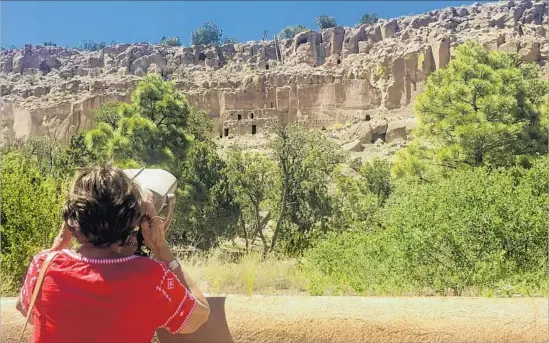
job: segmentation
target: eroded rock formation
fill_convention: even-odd
[[[335,27],[318,32],[303,32],[288,40],[250,42],[243,44],[226,44],[218,47],[194,46],[189,48],[152,45],[147,43],[114,45],[95,52],[84,52],[60,47],[26,46],[22,49],[2,51],[0,55],[0,107],[2,115],[2,137],[18,137],[43,134],[54,130],[58,137],[65,139],[76,132],[92,126],[91,111],[104,102],[115,100],[129,101],[132,90],[146,73],[155,72],[174,82],[193,105],[206,111],[216,122],[215,131],[220,136],[260,133],[272,118],[297,121],[306,126],[321,129],[340,123],[358,123],[366,121],[372,134],[365,133],[359,140],[362,145],[379,139],[395,141],[406,137],[407,121],[413,126],[411,103],[430,73],[447,65],[456,46],[468,40],[475,40],[494,50],[518,53],[527,61],[546,66],[548,54],[547,32],[548,28],[547,1],[508,1],[437,10],[420,15],[381,21],[373,25],[363,25],[352,28]],[[351,150],[360,148],[355,144]]]

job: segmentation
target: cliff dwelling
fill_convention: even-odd
[[[217,135],[250,135],[253,129],[256,133],[272,119],[299,122],[307,128],[331,130],[336,124],[355,125],[368,120],[373,131],[384,131],[390,122],[412,119],[414,97],[421,92],[426,79],[433,72],[448,65],[456,45],[469,40],[478,41],[490,49],[516,53],[526,61],[545,66],[548,58],[547,25],[547,3],[543,1],[517,1],[449,8],[402,18],[381,20],[374,24],[301,32],[291,39],[257,41],[235,44],[229,43],[216,46],[167,47],[147,43],[111,45],[100,51],[84,52],[64,47],[26,46],[22,49],[4,50],[0,56],[0,94],[2,102],[10,102],[0,136],[44,135],[48,127],[55,127],[60,137],[67,139],[77,131],[88,129],[93,125],[92,112],[106,101],[130,101],[130,95],[139,80],[148,73],[160,73],[164,79],[175,81],[177,90],[183,93],[190,104],[206,112],[214,121]],[[498,13],[497,20],[482,19]]]

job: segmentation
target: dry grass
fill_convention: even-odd
[[[181,260],[183,266],[204,292],[210,295],[226,295],[230,294],[247,295],[257,294],[266,295],[307,295],[307,279],[298,268],[296,259],[281,259],[271,256],[263,259],[260,253],[250,253],[234,261],[220,250],[216,250],[207,255],[197,255]]]

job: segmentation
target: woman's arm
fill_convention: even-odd
[[[16,308],[25,318],[27,314],[27,311],[23,309],[20,296],[19,298],[18,296],[16,303]]]
[[[165,236],[164,221],[160,218],[156,216],[156,210],[153,205],[151,199],[147,199],[146,202],[148,219],[140,223],[145,244],[151,249],[157,259],[168,264],[175,260],[172,252],[166,242]],[[172,271],[184,287],[189,291],[196,301],[194,309],[183,325],[178,333],[192,333],[202,326],[208,320],[210,312],[210,307],[205,297],[194,281],[190,277],[180,266]]]
[[[16,309],[24,316],[26,316],[30,303],[39,272],[43,262],[50,250],[44,250],[33,257],[27,270],[26,276],[18,298],[16,302]],[[32,315],[28,322],[33,323]]]
[[[63,222],[61,226],[61,230],[60,231],[54,240],[51,250],[60,250],[69,248],[73,236],[68,227],[66,223],[67,222]]]
[[[210,308],[206,298],[199,288],[189,275],[180,266],[173,271],[185,288],[187,288],[196,300],[196,307],[179,333],[193,333],[206,323],[209,317],[210,312]],[[154,253],[157,259],[166,263],[169,263],[174,260],[173,254],[168,246],[158,248],[158,254]]]

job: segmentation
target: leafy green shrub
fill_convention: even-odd
[[[329,238],[321,241],[312,249],[308,250],[304,255],[305,259],[303,270],[310,280],[308,287],[310,294],[315,295],[400,295],[413,286],[407,284],[406,271],[402,262],[401,253],[390,232],[379,231],[374,233],[358,232],[332,233]]]
[[[1,272],[2,280],[2,295],[16,294],[23,281],[30,259],[39,251],[49,247],[58,231],[61,224],[62,184],[51,177],[41,175],[36,162],[29,156],[19,151],[13,151],[2,155],[1,189],[2,207],[0,225],[2,240],[1,252],[2,256]]]
[[[223,38],[223,44],[234,44],[238,43],[238,40],[236,38],[232,37],[227,37]]]
[[[385,160],[374,158],[371,162],[367,162],[360,170],[360,174],[364,181],[366,189],[369,193],[373,194],[378,198],[380,203],[383,204],[390,195],[393,189],[393,182],[391,174],[391,163]]]
[[[167,37],[163,36],[160,41],[160,44],[163,45],[174,47],[178,47],[182,45],[182,44],[179,37]]]
[[[305,267],[312,278],[311,291],[316,294],[328,291],[342,292],[350,290],[359,294],[394,294],[392,291],[421,293],[429,289],[443,295],[449,291],[456,295],[468,293],[485,295],[487,291],[502,297],[514,292],[547,294],[546,276],[548,271],[547,260],[547,234],[548,182],[547,157],[537,160],[531,169],[519,167],[489,171],[486,167],[452,171],[448,177],[424,184],[398,182],[385,207],[380,213],[381,227],[364,232],[335,235],[307,252]]]
[[[97,42],[90,40],[84,40],[82,44],[81,45],[76,47],[76,49],[86,51],[95,51],[100,50],[106,47],[106,43],[102,41],[101,42]]]
[[[320,15],[315,19],[315,23],[321,30],[337,26],[337,23],[335,18],[330,16],[324,15]]]
[[[222,35],[222,30],[220,30],[214,22],[205,22],[201,27],[196,30],[192,31],[191,36],[191,40],[193,45],[217,45],[221,44],[223,33]]]
[[[376,23],[379,19],[376,13],[367,13],[363,14],[359,21],[359,24],[372,24]]]
[[[398,233],[406,262],[414,271],[412,275],[414,280],[423,286],[431,285],[441,292],[449,288],[460,295],[466,287],[493,287],[500,281],[515,275],[540,270],[547,270],[546,252],[547,234],[547,197],[548,177],[546,163],[538,162],[535,168],[527,170],[518,167],[508,170],[503,169],[490,172],[484,168],[478,168],[453,172],[450,176],[439,181],[419,186],[406,187],[401,185],[398,195],[391,199],[386,212],[386,226]]]
[[[310,30],[310,29],[302,25],[294,25],[292,26],[288,26],[283,29],[279,34],[279,39],[290,39],[294,37],[298,33]]]

